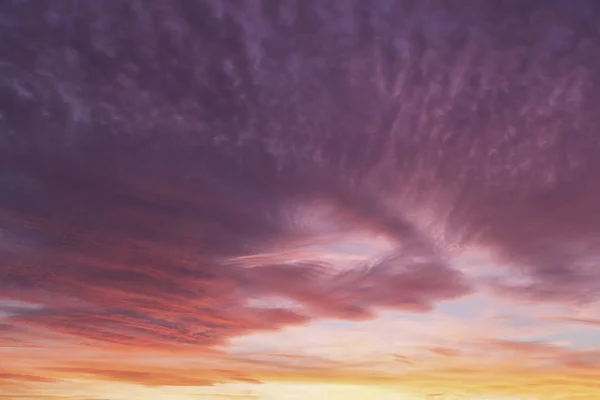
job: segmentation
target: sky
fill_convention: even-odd
[[[600,106],[600,4],[593,0],[390,1],[386,0],[249,0],[55,1],[9,0],[0,2],[0,400],[589,400],[600,397]]]

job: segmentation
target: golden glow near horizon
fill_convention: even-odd
[[[330,319],[268,332],[258,332],[236,337],[210,350],[184,348],[167,351],[152,347],[124,348],[117,345],[91,346],[59,334],[46,333],[32,328],[30,334],[38,338],[25,347],[13,346],[6,342],[0,351],[3,361],[3,388],[9,397],[19,395],[24,399],[36,399],[39,392],[49,399],[84,399],[134,400],[141,399],[190,400],[194,399],[271,400],[301,399],[346,400],[370,398],[381,400],[488,400],[553,400],[590,399],[593,394],[600,394],[600,345],[596,327],[589,322],[598,320],[598,307],[592,306],[574,308],[519,302],[482,292],[440,305],[433,313],[415,314],[396,312],[380,312],[376,318],[355,322]],[[474,252],[460,255],[456,260],[465,271],[477,271],[476,264],[489,261],[483,254]],[[16,309],[39,309],[34,304],[21,302],[3,302],[4,320]],[[268,303],[256,305],[269,308],[274,305]]]

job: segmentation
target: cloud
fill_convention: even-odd
[[[430,351],[435,354],[442,356],[451,357],[459,356],[461,354],[460,350],[450,348],[440,347],[434,347],[427,349]]]
[[[594,328],[600,328],[600,319],[590,318],[568,317],[563,317],[565,316],[561,317],[552,318],[552,320],[559,322],[568,322],[572,323],[585,325],[593,329]]]
[[[50,383],[56,381],[52,379],[42,376],[32,375],[26,374],[22,374],[7,372],[0,372],[0,386],[6,386],[17,385],[17,382],[37,382]]]
[[[111,380],[122,381],[146,385],[159,386],[167,385],[168,386],[204,386],[214,384],[210,380],[206,380],[201,378],[192,379],[179,376],[168,375],[160,374],[161,375],[144,372],[134,371],[89,369],[76,369],[67,371],[79,375],[94,375],[106,380]]]
[[[461,273],[453,270],[437,255],[408,222],[390,217],[380,226],[378,208],[371,209],[361,194],[343,204],[334,196],[329,202],[341,213],[334,218],[357,229],[378,230],[399,243],[395,253],[345,272],[336,272],[332,266],[310,259],[270,265],[266,256],[263,265],[249,267],[230,261],[241,256],[263,252],[304,237],[301,229],[287,218],[282,197],[289,196],[287,186],[252,192],[255,202],[230,193],[248,191],[247,183],[228,183],[229,175],[243,172],[223,170],[222,186],[204,183],[216,179],[219,172],[204,176],[194,188],[178,187],[179,193],[164,194],[160,175],[149,180],[154,186],[140,187],[149,177],[139,176],[140,181],[128,181],[107,175],[91,164],[82,169],[63,161],[25,158],[13,155],[3,160],[11,174],[27,175],[41,190],[38,200],[16,201],[19,188],[9,189],[4,208],[8,216],[5,230],[11,234],[1,249],[4,257],[2,288],[6,297],[38,304],[36,309],[16,310],[8,319],[11,323],[114,344],[152,347],[198,345],[206,347],[221,344],[230,337],[302,323],[325,317],[356,319],[371,318],[381,307],[427,312],[435,302],[458,297],[468,293],[470,287]],[[300,303],[306,310],[270,309],[248,306],[249,299],[267,295],[278,295]],[[196,169],[196,162],[190,158],[180,168]]]
[[[463,296],[469,292],[469,287],[462,275],[442,264],[411,260],[407,257],[395,255],[385,259],[376,261],[374,265],[359,266],[349,271],[331,274],[321,266],[315,270],[311,265],[280,265],[255,267],[251,270],[249,279],[258,287],[258,292],[267,295],[275,295],[286,296],[313,310],[319,315],[337,318],[362,319],[371,316],[377,307],[397,308],[405,310],[424,311],[431,310],[433,302]]]
[[[248,266],[230,261],[242,255],[260,253],[301,237],[288,220],[246,200],[237,202],[216,192],[187,199],[185,204],[174,198],[153,198],[151,187],[131,195],[132,187],[85,170],[76,170],[36,161],[21,167],[47,187],[47,194],[34,204],[12,203],[4,205],[12,217],[8,221],[12,239],[2,246],[4,258],[2,290],[8,298],[35,303],[38,308],[13,310],[7,320],[12,329],[48,330],[85,341],[101,341],[112,345],[154,348],[199,346],[203,349],[223,344],[231,337],[305,323],[321,318],[361,319],[372,318],[381,307],[417,311],[429,311],[434,303],[464,295],[470,290],[465,278],[427,250],[409,248],[407,244],[412,238],[404,232],[397,235],[398,247],[394,254],[344,272],[337,272],[333,266],[309,259],[272,265],[266,256],[262,265]],[[301,309],[255,307],[248,304],[251,299],[275,294],[301,304]],[[255,194],[271,204],[278,204],[266,194]],[[347,220],[356,225],[356,218],[351,215]],[[17,161],[11,168],[21,168]]]
[[[215,376],[214,372],[208,371],[195,371],[159,370],[154,371],[92,367],[57,367],[52,369],[53,372],[61,374],[67,374],[71,377],[85,378],[90,377],[104,381],[132,383],[151,387],[158,386],[212,386],[216,384],[231,381],[246,382],[256,384],[261,384],[259,380],[254,379],[242,375],[238,376],[233,372],[219,376]]]
[[[520,353],[532,355],[538,355],[536,354],[544,355],[548,354],[552,355],[564,352],[560,348],[544,343],[516,341],[496,340],[490,340],[484,344],[485,348],[492,350],[496,350]]]
[[[398,242],[400,256],[365,273],[351,273],[343,279],[363,281],[358,304],[330,297],[348,295],[336,286],[328,296],[318,294],[310,306],[321,314],[366,319],[380,305],[427,311],[433,302],[467,293],[466,286],[436,253],[439,238],[429,234],[442,231],[442,244],[486,246],[522,271],[530,283],[497,283],[502,292],[550,300],[592,300],[598,292],[593,258],[599,247],[593,234],[600,225],[593,210],[600,193],[592,183],[598,166],[591,155],[597,144],[586,132],[595,122],[593,85],[598,84],[598,60],[574,44],[568,58],[560,55],[548,36],[557,14],[534,24],[541,51],[531,53],[533,67],[523,72],[516,67],[524,56],[511,50],[519,40],[503,31],[495,15],[512,15],[510,8],[482,6],[480,18],[452,9],[452,17],[487,33],[468,43],[452,39],[461,35],[460,27],[447,25],[447,11],[428,7],[411,11],[417,19],[427,15],[422,44],[412,43],[416,60],[408,60],[398,47],[387,60],[384,44],[411,35],[412,22],[394,32],[386,15],[405,14],[400,5],[384,12],[382,4],[362,11],[377,15],[382,45],[345,47],[334,32],[345,29],[342,23],[322,24],[332,10],[313,15],[322,40],[318,46],[258,29],[279,26],[273,15],[260,13],[257,22],[248,22],[233,11],[219,29],[238,34],[219,36],[216,29],[197,30],[188,15],[204,20],[216,12],[207,3],[195,9],[164,2],[144,9],[129,5],[129,18],[103,6],[79,5],[73,17],[82,24],[79,40],[63,44],[64,36],[47,28],[58,44],[43,43],[37,72],[20,69],[16,52],[8,59],[5,89],[13,111],[3,123],[5,130],[24,132],[2,144],[3,220],[4,291],[68,293],[82,302],[133,303],[153,314],[161,306],[175,307],[199,297],[242,303],[243,292],[227,300],[218,290],[202,295],[204,279],[240,292],[240,268],[222,265],[224,259],[266,251],[306,235],[291,209],[301,204],[327,203],[341,225],[388,235]],[[40,7],[25,21],[16,5],[6,15],[17,26],[48,26],[47,15],[62,15],[61,4]],[[118,39],[117,34],[98,26],[83,28],[97,16],[125,27],[131,44]],[[164,26],[166,42],[157,47],[146,21],[157,18],[172,21]],[[468,64],[471,55],[488,46],[505,50],[490,51],[481,71]],[[584,43],[568,20],[560,40]],[[343,6],[339,11],[357,27],[371,24]],[[389,272],[393,262],[415,266],[413,270],[396,274]],[[374,57],[373,66],[359,67],[344,60]],[[436,91],[428,84],[449,75],[447,88]],[[543,57],[561,58],[564,68],[555,71]],[[431,259],[423,264],[405,256],[408,250]],[[369,42],[375,39],[358,28],[355,39]],[[499,59],[515,60],[503,69],[494,66]],[[288,49],[278,56],[268,55],[271,47]],[[416,278],[419,294],[406,287]],[[519,20],[537,11],[527,6]],[[18,49],[19,35],[7,38]],[[324,63],[300,62],[319,57]],[[268,267],[273,275],[283,267]],[[303,29],[300,18],[293,29]],[[359,284],[348,283],[348,293]]]
[[[351,1],[341,4],[292,2],[271,7],[262,2],[234,5],[203,1],[153,1],[151,5],[56,1],[44,3],[21,1],[2,7],[0,23],[6,53],[0,76],[0,221],[0,297],[36,304],[36,309],[12,308],[0,324],[0,343],[40,342],[49,335],[110,348],[207,352],[240,336],[329,319],[366,320],[387,309],[430,313],[439,302],[459,298],[475,290],[469,279],[449,262],[457,251],[475,248],[492,254],[495,264],[487,282],[499,295],[541,302],[586,303],[598,300],[600,292],[599,140],[600,56],[596,34],[573,10],[566,17],[560,7],[505,3],[463,6]],[[305,243],[327,247],[328,239],[356,233],[384,237],[393,247],[342,269],[302,248]],[[95,375],[139,382],[161,378],[117,369],[96,369]],[[527,353],[547,351],[530,344],[495,344]],[[269,307],[254,302],[271,295],[293,304]],[[573,365],[595,365],[593,361],[576,358]],[[597,15],[597,7],[590,3],[588,15]]]

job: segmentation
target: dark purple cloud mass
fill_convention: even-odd
[[[121,345],[154,346],[217,345],[234,336],[327,318],[365,319],[384,308],[427,312],[435,303],[469,294],[471,282],[448,262],[447,249],[472,245],[493,252],[514,278],[492,282],[503,294],[547,301],[588,301],[600,298],[600,134],[600,8],[596,2],[492,1],[243,1],[160,0],[119,2],[94,0],[42,1],[2,1],[0,16],[0,298],[42,304],[41,308],[12,310],[5,333],[18,340],[15,329],[38,329]],[[246,266],[243,256],[266,254],[312,237],[305,213],[326,208],[334,232],[346,230],[385,235],[396,247],[392,254],[343,272],[311,257]],[[300,306],[267,308],[252,305],[250,299],[277,295]]]

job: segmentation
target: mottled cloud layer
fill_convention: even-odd
[[[598,5],[592,1],[502,1],[456,4],[440,1],[223,1],[193,0],[40,2],[24,1],[3,2],[0,13],[0,173],[0,303],[0,344],[22,349],[54,343],[137,352],[210,353],[237,337],[329,320],[368,321],[384,310],[422,313],[482,288],[512,299],[581,306],[600,300],[600,182],[600,135],[600,41]],[[61,367],[63,371],[158,385],[172,383],[169,371],[154,373],[95,367]],[[489,253],[496,264],[481,276],[469,276],[452,262],[457,253],[475,249]],[[358,235],[369,248],[377,236],[389,244],[384,251],[367,251],[342,263],[350,238]],[[9,381],[37,379],[26,369],[6,372]],[[573,322],[594,326],[598,320],[583,318]],[[223,380],[206,378],[207,385]]]

